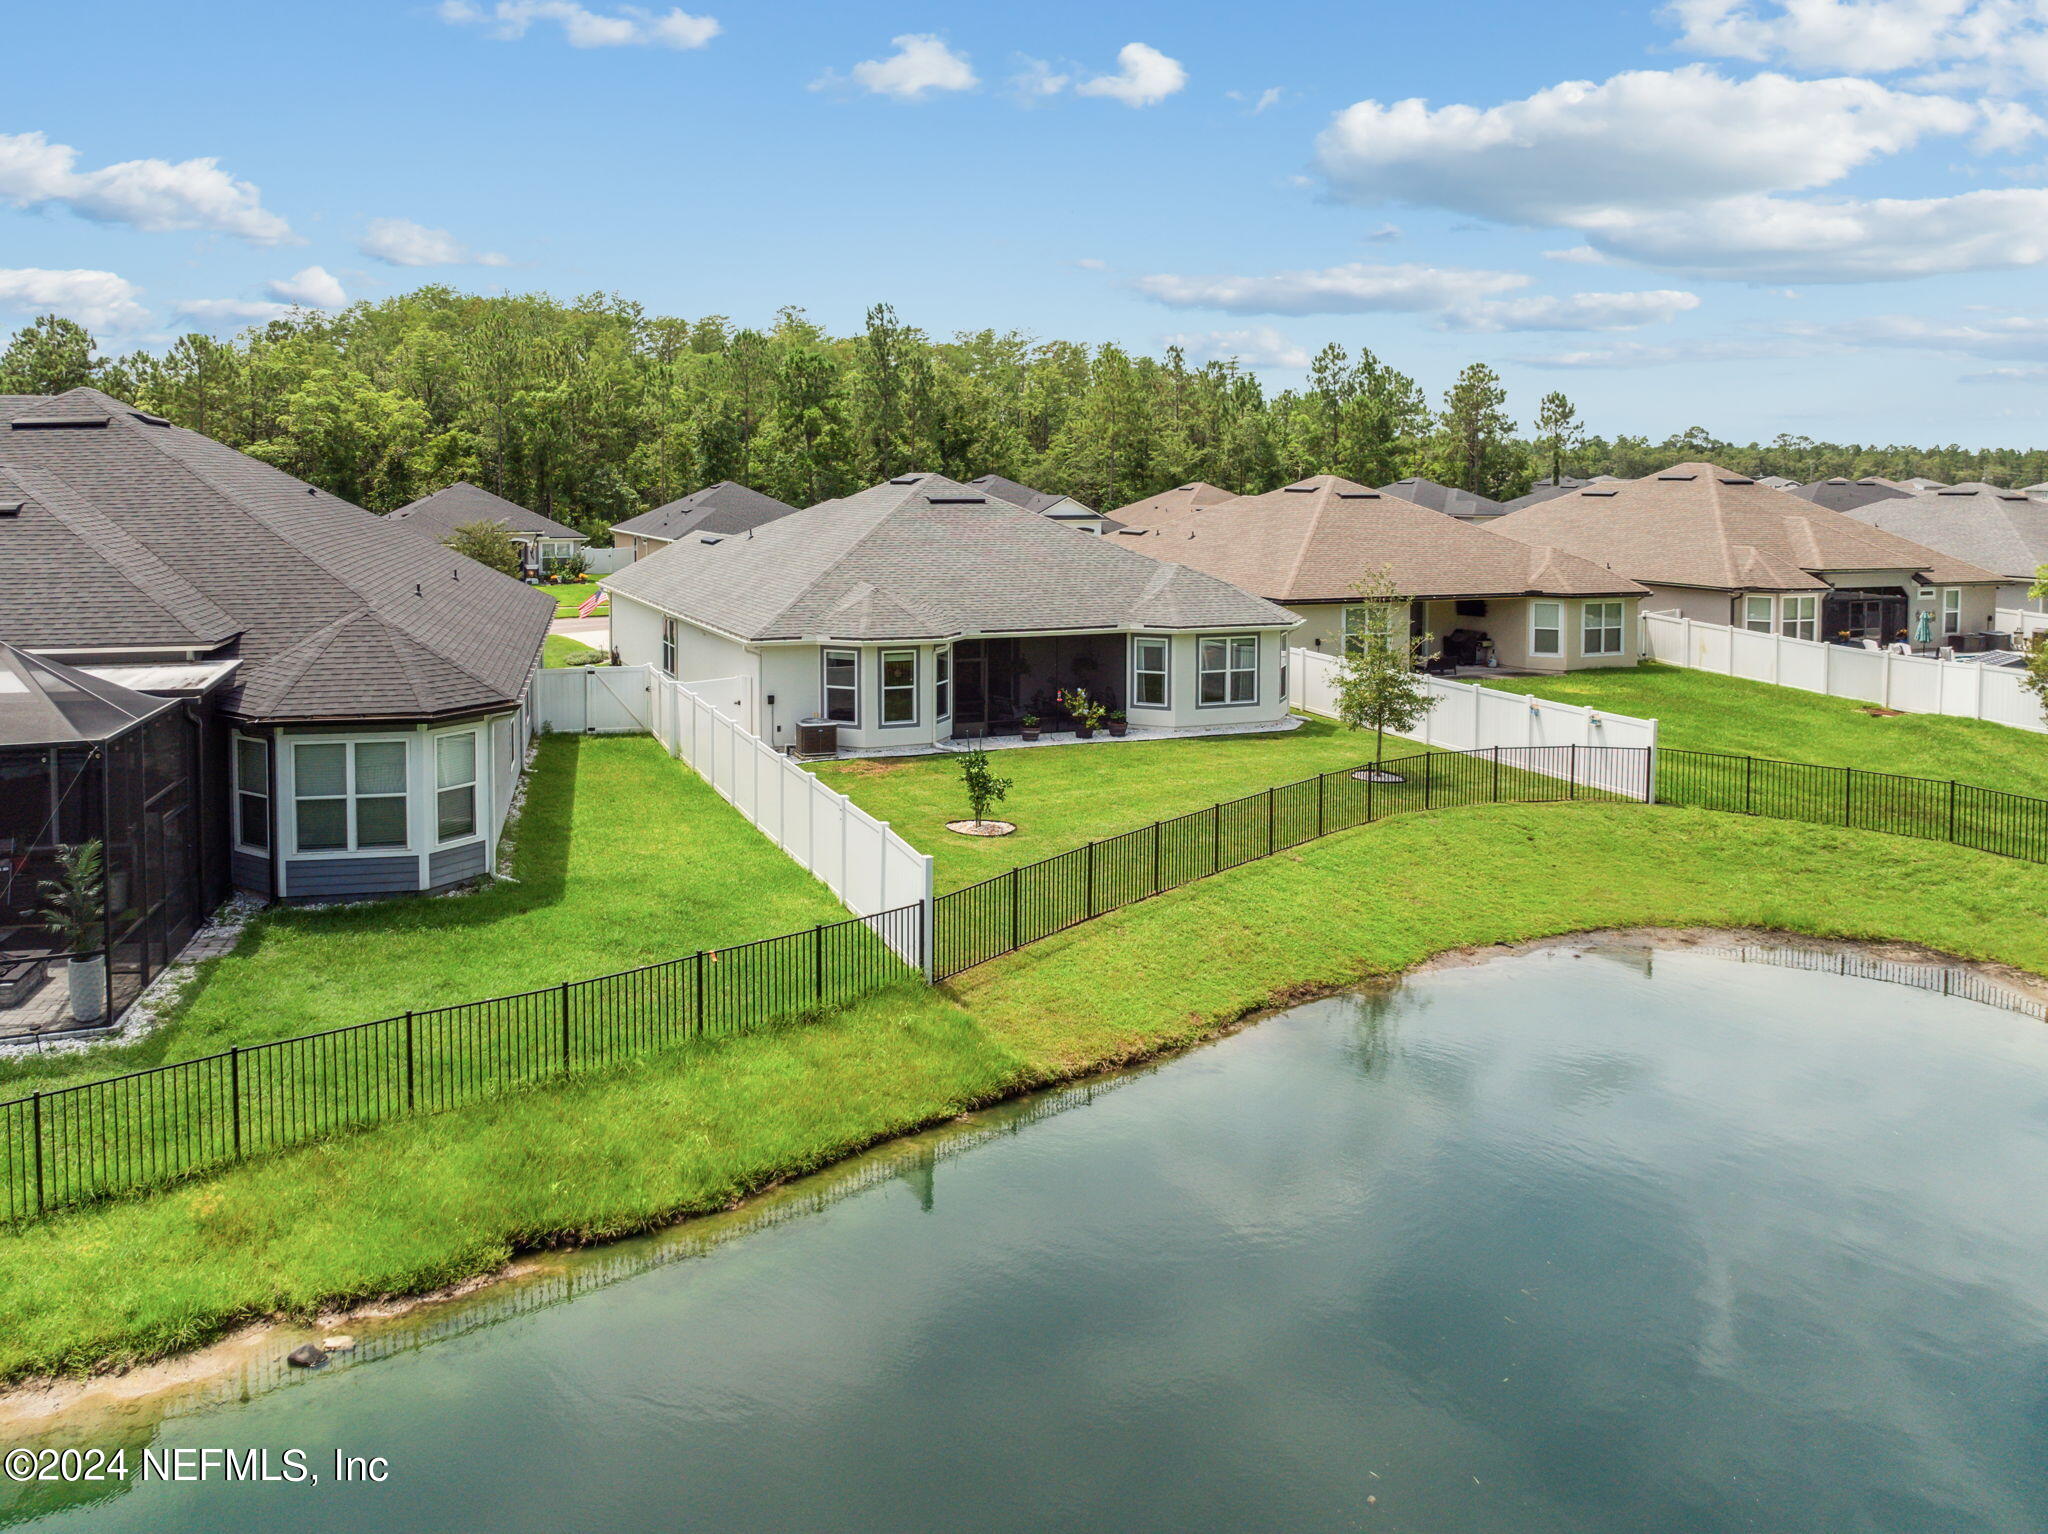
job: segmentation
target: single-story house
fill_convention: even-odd
[[[1981,483],[1962,483],[1939,490],[1863,504],[1847,513],[1862,522],[1999,574],[2006,581],[1997,591],[1996,606],[2037,613],[2048,612],[2048,599],[2031,597],[2030,590],[2042,565],[2048,564],[2048,503],[2025,494]]]
[[[968,482],[971,487],[999,497],[1026,510],[1033,511],[1085,532],[1099,534],[1104,531],[1104,516],[1069,496],[1043,492],[998,475],[988,474]]]
[[[1145,527],[1127,527],[1109,540],[1155,558],[1201,570],[1272,600],[1304,620],[1290,642],[1335,653],[1362,632],[1370,616],[1359,595],[1360,584],[1384,571],[1408,609],[1408,631],[1425,659],[1444,667],[1495,666],[1541,672],[1638,663],[1636,613],[1644,588],[1591,560],[1506,539],[1482,527],[1335,476],[1319,475],[1271,492],[1154,516]]]
[[[1643,608],[1806,639],[1914,639],[1923,611],[1933,632],[1974,633],[1989,628],[1999,575],[1708,463],[1690,461],[1645,478],[1583,488],[1499,519],[1492,532],[1538,546],[1558,548],[1601,563],[1650,589]]]
[[[1853,514],[1858,508],[1877,502],[1906,497],[1911,493],[1878,478],[1854,480],[1838,477],[1789,487],[1786,493],[1834,511]]]
[[[724,681],[745,698],[741,722],[778,749],[795,745],[799,721],[832,721],[842,750],[930,749],[950,740],[1013,733],[1027,714],[1060,729],[1057,693],[1074,687],[1127,714],[1132,727],[1189,734],[1285,727],[1289,717],[1283,653],[1295,616],[1205,573],[1162,565],[1098,537],[1079,537],[1049,518],[939,475],[914,472],[758,527],[750,538],[698,537],[671,545],[609,577],[611,642],[624,664],[648,663],[684,682]]]
[[[391,519],[405,522],[442,543],[458,528],[484,521],[501,523],[520,550],[524,569],[530,574],[541,574],[580,552],[589,541],[586,534],[466,482],[459,482],[389,513]]]
[[[1377,488],[1407,501],[1467,521],[1488,521],[1505,514],[1507,508],[1503,503],[1464,489],[1448,486],[1422,477],[1409,477]]]
[[[1201,506],[1238,499],[1240,494],[1206,482],[1198,481],[1180,485],[1107,513],[1107,519],[1119,527],[1149,525],[1159,516]]]
[[[0,586],[0,637],[45,667],[35,685],[47,689],[66,666],[136,694],[175,699],[190,739],[142,775],[142,788],[109,807],[104,833],[111,863],[140,859],[129,887],[155,897],[188,881],[201,914],[230,886],[262,896],[297,900],[371,896],[448,887],[488,871],[524,758],[526,696],[554,608],[553,598],[451,551],[407,520],[370,513],[212,440],[87,388],[52,397],[0,397],[0,548],[27,578]],[[11,761],[40,761],[30,775],[60,773],[78,734],[52,721],[47,740],[25,725],[4,742]],[[44,863],[75,832],[54,821],[32,832],[12,831],[11,856]],[[158,810],[175,778],[188,811]]]
[[[1527,494],[1502,504],[1502,514],[1537,504],[1588,484],[1602,483],[1615,479],[1613,475],[1597,475],[1584,479],[1566,476],[1554,480],[1547,478],[1537,480]]]
[[[1783,490],[1793,490],[1799,487],[1800,482],[1779,475],[1766,475],[1758,478],[1757,483],[1768,488]]]
[[[629,561],[640,559],[673,542],[696,534],[739,535],[794,512],[797,508],[730,480],[719,482],[611,526],[615,546],[628,550]]]
[[[2041,482],[2021,488],[2020,493],[2032,496],[2048,496],[2048,482]]]

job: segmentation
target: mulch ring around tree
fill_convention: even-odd
[[[946,822],[947,829],[962,835],[989,837],[997,837],[1011,835],[1018,829],[1014,823],[1000,820],[957,820]]]
[[[1349,773],[1350,777],[1355,780],[1378,783],[1402,783],[1407,781],[1402,775],[1372,768],[1362,768]]]

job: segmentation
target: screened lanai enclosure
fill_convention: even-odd
[[[189,700],[153,696],[0,642],[0,936],[0,1042],[111,1024],[185,943],[222,893],[217,860],[206,855],[200,794],[205,744],[200,707]],[[67,850],[93,844],[101,849],[103,871],[82,940],[68,946],[46,918],[49,890]],[[80,976],[74,987],[68,961],[76,961]]]

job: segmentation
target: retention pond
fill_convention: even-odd
[[[105,1391],[5,1425],[6,1446],[126,1450],[126,1480],[0,1486],[0,1512],[59,1530],[669,1529],[1271,1528],[1463,1531],[2048,1529],[2048,1032],[2038,1007],[1969,973],[1830,952],[1587,941],[1426,971],[1385,989],[1307,1004],[1169,1063],[1007,1107],[866,1156],[735,1213],[601,1251],[547,1258],[475,1296],[352,1327],[361,1346],[321,1371],[288,1374],[278,1360],[301,1335],[269,1332],[184,1389],[121,1397]],[[301,1452],[311,1481],[232,1482],[201,1450]],[[335,1454],[388,1461],[383,1482],[336,1483]],[[182,1448],[206,1481],[143,1481]]]

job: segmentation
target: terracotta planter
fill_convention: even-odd
[[[1114,720],[1108,723],[1109,735],[1116,737],[1121,737],[1127,734],[1128,720]]]
[[[1074,733],[1078,739],[1091,739],[1095,733],[1093,727],[1082,725],[1076,725]]]
[[[1026,726],[1020,728],[1021,738],[1027,742],[1037,741],[1041,734],[1041,726]]]

